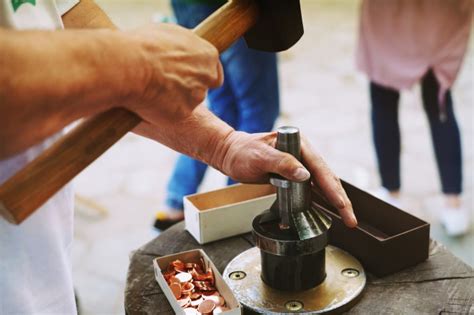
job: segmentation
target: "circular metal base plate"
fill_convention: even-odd
[[[226,281],[241,304],[251,311],[263,314],[297,313],[302,314],[322,314],[346,311],[355,303],[365,287],[366,281],[366,276],[362,266],[353,256],[338,248],[331,246],[326,246],[326,270],[327,276],[323,283],[312,289],[304,291],[294,292],[279,291],[268,286],[261,279],[260,250],[256,247],[252,248],[235,257],[227,266],[223,275]]]

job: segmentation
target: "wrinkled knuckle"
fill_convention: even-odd
[[[219,58],[219,53],[217,49],[212,45],[209,44],[208,46],[207,53],[208,55],[214,62],[218,60]]]
[[[192,103],[197,105],[201,103],[205,100],[206,96],[207,93],[205,89],[199,88],[195,88],[197,89],[193,89],[191,95],[191,101]]]
[[[204,90],[202,91],[200,92],[202,93],[199,93],[196,99],[196,103],[199,104],[201,104],[205,99],[207,94],[205,90]]]
[[[215,64],[217,57],[218,56],[216,50],[213,46],[208,43],[205,44],[207,45],[203,45],[200,52],[203,59],[204,60],[209,64]]]
[[[292,157],[287,155],[288,156],[286,156],[279,160],[278,165],[278,170],[286,174],[287,173],[291,171],[292,167]]]
[[[332,179],[335,184],[335,188],[341,193],[345,193],[345,191],[344,189],[341,181],[340,178],[333,174],[332,175],[331,177]]]
[[[353,205],[350,199],[348,198],[347,197],[345,203],[347,208],[353,208]]]

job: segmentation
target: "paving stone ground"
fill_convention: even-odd
[[[291,124],[299,127],[313,145],[322,155],[339,176],[364,189],[375,189],[379,184],[370,134],[367,80],[354,66],[358,5],[357,1],[307,1],[302,1],[305,35],[295,47],[279,56],[282,105],[282,114],[277,125]],[[157,235],[151,228],[154,212],[163,205],[165,187],[177,154],[169,149],[152,141],[130,134],[118,143],[79,176],[76,180],[77,197],[73,269],[75,285],[80,299],[82,314],[123,314],[123,296],[129,253]],[[402,94],[400,119],[403,139],[402,162],[403,195],[402,200],[404,209],[432,223],[432,236],[446,245],[459,257],[474,266],[474,225],[469,235],[458,239],[452,239],[446,236],[438,223],[436,213],[443,203],[427,122],[421,107],[419,86]],[[454,89],[454,102],[462,133],[464,172],[464,204],[473,212],[473,47],[471,41],[470,50]],[[113,1],[99,0],[100,4],[121,28],[130,29],[169,15],[168,3],[162,0],[132,1]],[[207,174],[201,190],[213,189],[225,185],[225,177],[213,170]]]

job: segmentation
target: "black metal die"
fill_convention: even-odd
[[[299,256],[281,256],[275,255],[261,251],[262,280],[268,285],[276,289],[284,291],[298,291],[310,289],[322,283],[326,277],[325,260],[325,249],[315,253]]]
[[[270,209],[257,216],[253,221],[253,233],[256,244],[261,253],[261,276],[263,281],[272,288],[287,291],[298,291],[310,289],[322,283],[326,277],[325,266],[325,248],[328,243],[327,232],[331,224],[331,219],[311,203],[311,185],[309,180],[298,182],[290,181],[277,175],[272,175],[270,182],[277,187],[277,199]],[[299,129],[294,127],[282,127],[277,130],[277,139],[276,148],[292,155],[297,159],[301,161],[301,151]]]

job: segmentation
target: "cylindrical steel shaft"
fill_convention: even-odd
[[[280,226],[283,229],[296,229],[295,224],[293,221],[293,214],[304,211],[310,208],[311,197],[310,196],[310,180],[302,182],[293,182],[285,181],[288,183],[288,187],[277,187],[277,196],[279,210]],[[276,148],[281,151],[291,154],[301,162],[301,142],[299,128],[288,126],[277,128],[277,137]]]
[[[279,290],[296,291],[309,289],[320,284],[325,278],[325,247],[327,243],[327,230],[331,224],[330,219],[311,204],[311,188],[310,181],[298,182],[290,181],[277,175],[272,175],[270,182],[277,187],[277,200],[268,213],[264,213],[256,217],[253,222],[253,232],[256,243],[261,252],[262,280],[271,287]],[[292,127],[282,127],[277,129],[277,139],[276,148],[292,155],[301,161],[301,142],[298,128]]]
[[[300,161],[301,161],[301,148],[300,133],[298,128],[289,126],[285,126],[277,129],[277,139],[276,148],[279,150],[290,154]]]

